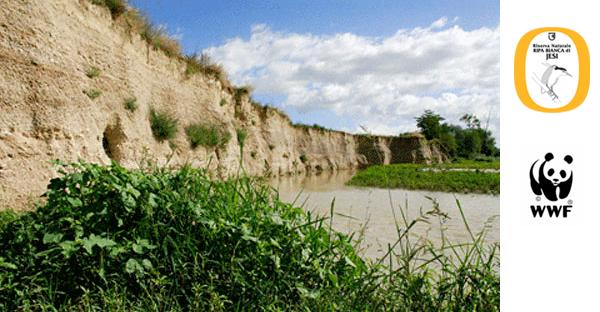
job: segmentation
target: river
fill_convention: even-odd
[[[393,244],[397,239],[396,220],[402,225],[400,208],[406,211],[407,219],[411,220],[419,216],[420,212],[432,211],[434,199],[439,204],[439,209],[450,217],[441,225],[438,217],[429,216],[430,223],[419,223],[410,230],[414,239],[426,238],[437,244],[441,242],[440,226],[445,229],[444,236],[452,242],[457,243],[472,241],[461,217],[456,201],[459,201],[469,226],[474,234],[487,228],[486,243],[499,242],[499,196],[475,194],[458,194],[439,192],[399,189],[390,190],[377,188],[348,186],[344,184],[354,175],[353,169],[309,175],[283,176],[271,179],[270,184],[279,191],[280,199],[286,202],[292,202],[308,211],[324,216],[329,216],[333,200],[335,199],[334,207],[333,228],[344,233],[357,232],[364,228],[364,239],[360,247],[363,254],[374,259],[380,257],[387,251],[388,244]]]

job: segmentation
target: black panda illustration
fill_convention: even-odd
[[[530,179],[532,191],[537,195],[544,195],[549,201],[555,201],[566,198],[569,194],[571,189],[573,179],[573,175],[571,167],[573,160],[572,156],[567,155],[562,159],[555,159],[553,153],[547,153],[544,158],[544,160],[540,165],[538,160],[532,164],[530,171]],[[539,166],[539,169],[535,170],[536,166]],[[537,171],[537,180],[536,177],[536,171]]]

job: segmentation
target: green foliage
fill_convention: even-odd
[[[427,190],[453,192],[478,193],[488,193],[499,194],[500,179],[499,172],[485,172],[480,169],[487,169],[486,166],[495,167],[493,163],[488,165],[472,166],[473,163],[464,163],[459,165],[449,164],[434,166],[411,164],[379,165],[370,167],[357,173],[348,183],[351,185],[362,186],[370,186],[387,188],[423,189]]]
[[[98,5],[106,7],[110,10],[112,17],[115,19],[127,11],[127,1],[125,0],[92,0],[92,3]]]
[[[101,91],[94,89],[89,89],[82,91],[92,100],[93,100],[99,97],[102,93]]]
[[[416,221],[399,220],[398,241],[392,245],[385,258],[369,263],[357,255],[352,238],[328,227],[330,220],[314,217],[300,209],[280,201],[270,188],[256,180],[245,178],[227,181],[211,181],[203,171],[185,167],[179,170],[153,169],[130,171],[114,163],[109,167],[80,163],[61,167],[62,177],[51,180],[47,193],[47,203],[30,212],[19,214],[0,212],[0,310],[121,311],[206,311],[225,310],[256,311],[499,311],[499,283],[496,248],[486,249],[482,244],[484,233],[472,234],[473,243],[455,244],[447,242],[439,248],[430,242],[412,241],[410,230],[417,222],[431,222],[439,213],[439,207],[420,215]],[[399,265],[393,269],[384,265],[388,260]]]
[[[99,68],[95,67],[90,67],[86,72],[86,76],[89,78],[94,78],[98,77],[101,73],[101,70]]]
[[[498,157],[500,152],[496,145],[495,139],[490,131],[482,128],[479,120],[475,115],[469,114],[463,115],[460,120],[466,124],[466,130],[459,126],[441,122],[445,118],[427,109],[421,116],[417,117],[417,125],[428,140],[434,140],[438,142],[446,154],[452,158],[456,157],[473,158],[477,157],[481,155],[491,157]]]
[[[239,129],[236,129],[237,140],[241,148],[243,149],[247,137],[247,133],[246,129],[242,128],[237,128]]]
[[[132,112],[134,112],[136,111],[138,107],[137,100],[136,98],[130,98],[125,101],[124,106],[126,109]]]
[[[468,169],[491,170],[500,170],[500,161],[498,158],[488,157],[478,157],[473,159],[458,158],[450,163],[446,163],[431,165],[435,168],[452,169]]]
[[[481,153],[482,141],[481,132],[476,129],[468,129],[463,131],[462,135],[462,139],[459,146],[460,150],[459,156],[464,157],[473,157]]]
[[[301,154],[299,157],[299,158],[302,163],[306,163],[308,159],[306,155],[305,154]]]
[[[185,130],[189,140],[192,148],[195,148],[200,145],[210,147],[220,147],[225,145],[229,141],[231,137],[230,133],[226,131],[215,125],[210,125],[194,124],[188,126]]]
[[[227,105],[227,103],[226,99],[222,98],[219,103],[219,104],[221,107]]]
[[[164,111],[157,111],[153,108],[150,112],[150,119],[151,129],[154,136],[158,141],[170,140],[174,138],[177,133],[178,120],[173,117],[168,113]]]
[[[439,138],[441,133],[441,122],[444,118],[430,110],[426,110],[422,115],[416,118],[417,123],[417,127],[420,129],[422,134],[429,140]]]
[[[477,129],[481,128],[481,124],[480,121],[475,115],[471,114],[464,114],[460,119],[460,121],[464,122],[469,129]]]

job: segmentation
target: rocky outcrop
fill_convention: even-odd
[[[3,2],[0,6],[0,206],[18,208],[31,199],[37,199],[55,173],[49,160],[56,159],[71,161],[82,159],[93,162],[109,163],[112,159],[127,167],[135,167],[148,160],[164,165],[178,166],[184,164],[207,168],[217,176],[224,177],[238,171],[241,151],[236,132],[241,128],[248,134],[243,151],[243,168],[250,175],[278,175],[311,171],[346,169],[376,163],[411,162],[438,162],[443,160],[441,153],[421,138],[368,137],[317,128],[292,126],[287,116],[275,110],[254,105],[247,95],[237,96],[219,81],[200,74],[191,76],[185,75],[185,63],[152,48],[136,34],[130,33],[112,19],[108,10],[84,0],[16,0]],[[191,147],[183,129],[193,123],[216,125],[232,138],[220,148]],[[152,108],[168,112],[178,120],[178,133],[172,141],[159,142],[153,136],[148,117]],[[137,110],[132,111],[125,108],[125,101],[136,98]],[[89,71],[96,68],[98,75],[90,75]]]

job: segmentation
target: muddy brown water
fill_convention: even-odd
[[[334,215],[332,225],[336,230],[346,233],[357,232],[364,228],[364,239],[360,247],[364,254],[374,259],[385,254],[388,244],[393,244],[397,239],[396,220],[402,225],[400,209],[404,209],[408,220],[418,217],[420,213],[432,210],[434,199],[438,203],[441,211],[447,214],[448,218],[440,226],[439,217],[429,216],[430,223],[419,223],[411,229],[412,240],[426,238],[437,244],[441,243],[441,228],[445,229],[444,236],[453,243],[471,242],[470,236],[461,217],[456,201],[459,201],[471,231],[477,233],[486,228],[486,244],[499,242],[499,197],[494,195],[472,194],[458,194],[439,192],[399,189],[386,189],[348,186],[344,184],[356,173],[352,170],[337,171],[318,174],[276,177],[270,180],[270,184],[279,191],[280,199],[286,202],[292,202],[308,211],[324,216],[329,216],[334,198]]]

